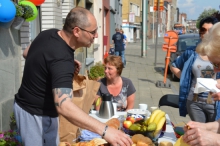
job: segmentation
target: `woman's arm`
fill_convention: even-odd
[[[170,65],[170,70],[174,73],[176,77],[180,78],[181,76],[181,70],[175,67],[171,66]]]
[[[30,44],[23,52],[23,58],[26,59],[30,46]]]
[[[131,95],[127,97],[127,106],[126,111],[130,109],[133,109],[134,107],[134,105],[135,93],[131,94]]]

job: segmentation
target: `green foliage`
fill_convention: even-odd
[[[24,11],[23,7],[17,4],[15,4],[16,10],[16,17],[22,17],[24,15]]]
[[[204,18],[212,15],[216,12],[218,11],[212,8],[209,9],[206,9],[202,12],[198,18],[196,24],[196,26],[199,30],[199,25],[200,21]]]
[[[10,125],[16,125],[16,122],[15,117],[13,112],[10,116]]]
[[[89,79],[96,80],[99,78],[103,78],[105,75],[105,69],[104,65],[100,62],[97,63],[93,66],[90,68],[89,73],[88,75]]]
[[[26,19],[30,18],[34,15],[33,10],[30,6],[26,5],[22,5],[22,6],[24,9],[24,15],[22,16],[25,20]]]

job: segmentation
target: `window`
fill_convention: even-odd
[[[140,16],[140,6],[138,6],[132,3],[130,3],[130,12],[136,13],[135,14],[135,16]]]
[[[132,3],[130,3],[130,12],[132,12]]]

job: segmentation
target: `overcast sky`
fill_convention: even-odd
[[[187,20],[196,20],[202,12],[206,9],[213,8],[219,11],[220,11],[220,0],[177,0],[177,6],[179,9],[181,14],[182,13],[186,13],[187,15]]]

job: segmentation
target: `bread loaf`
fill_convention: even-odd
[[[110,127],[112,127],[116,129],[119,129],[120,125],[120,121],[116,118],[113,118],[109,120],[106,122],[106,126],[107,125]]]
[[[174,145],[170,142],[166,141],[161,141],[159,145],[160,146],[172,146]]]

